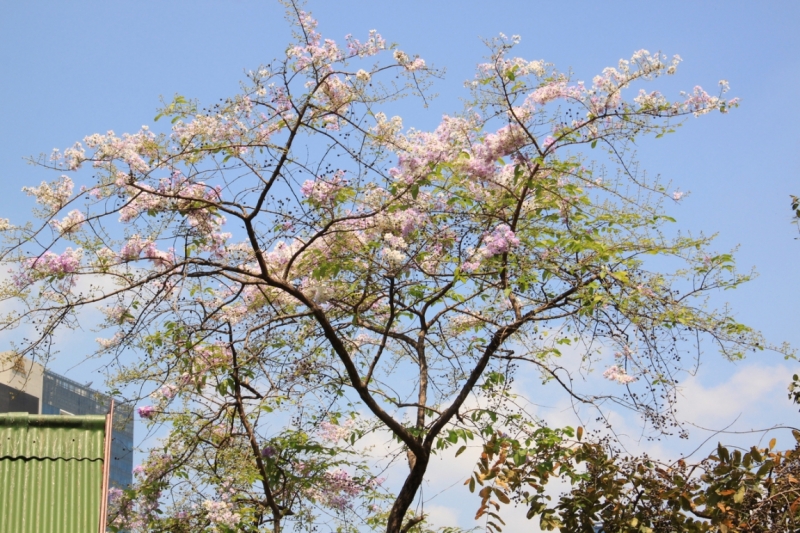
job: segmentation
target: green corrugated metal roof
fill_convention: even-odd
[[[105,416],[80,416],[30,415],[26,413],[0,414],[0,530],[17,533],[93,533],[98,531],[101,502],[105,424]]]

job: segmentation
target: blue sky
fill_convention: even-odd
[[[800,3],[793,1],[662,1],[552,2],[504,0],[489,1],[316,1],[309,4],[323,34],[339,40],[348,32],[359,38],[375,28],[388,40],[448,72],[434,89],[441,95],[427,108],[408,106],[403,124],[423,129],[435,127],[442,114],[461,109],[462,85],[486,51],[481,40],[501,32],[523,36],[516,54],[572,68],[577,79],[586,79],[641,48],[684,57],[678,74],[658,87],[670,96],[699,84],[711,90],[721,78],[730,80],[731,95],[741,97],[741,107],[727,116],[713,115],[689,121],[675,134],[639,147],[642,167],[692,194],[670,210],[682,231],[718,233],[717,248],[723,251],[738,246],[738,264],[745,270],[755,265],[761,277],[739,290],[714,296],[713,305],[730,302],[742,321],[763,331],[770,340],[800,346],[797,312],[800,286],[795,270],[800,258],[799,232],[790,224],[789,193],[800,194],[800,134],[792,110],[800,83]],[[89,134],[112,129],[119,134],[151,123],[161,94],[169,100],[175,92],[208,103],[235,93],[244,72],[283,54],[290,37],[281,6],[272,0],[60,1],[0,2],[0,118],[0,184],[0,217],[19,222],[27,218],[32,203],[19,190],[56,176],[24,163],[23,157],[66,147]],[[798,363],[761,353],[735,366],[708,352],[700,378],[686,385],[688,416],[725,425],[739,415],[738,429],[779,422],[798,426],[796,410],[785,401],[785,386]],[[74,353],[55,362],[53,369],[87,382],[84,369],[72,370]]]

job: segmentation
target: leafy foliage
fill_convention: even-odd
[[[599,524],[606,531],[626,533],[648,533],[677,531],[735,533],[792,532],[797,530],[800,516],[800,431],[792,432],[799,443],[794,449],[776,451],[774,438],[768,448],[752,448],[744,453],[719,445],[716,452],[694,465],[682,459],[672,464],[663,464],[649,457],[625,457],[618,454],[607,444],[582,442],[568,438],[573,431],[551,432],[537,440],[524,443],[508,438],[492,438],[485,446],[478,469],[468,481],[471,491],[481,484],[482,503],[477,516],[486,515],[502,524],[498,513],[502,504],[508,504],[512,499],[529,507],[528,518],[539,517],[541,527],[546,530],[592,533]],[[563,478],[571,484],[571,489],[552,503],[543,486],[552,478]],[[489,529],[500,531],[502,526],[489,520]]]

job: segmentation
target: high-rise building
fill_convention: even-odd
[[[111,398],[87,386],[45,369],[41,365],[22,358],[9,358],[7,354],[0,354],[0,413],[21,412],[32,414],[48,414],[69,416],[104,415],[108,412]],[[124,489],[132,483],[133,453],[133,410],[129,405],[115,403],[114,409],[111,451],[110,485]]]

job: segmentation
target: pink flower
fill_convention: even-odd
[[[270,458],[274,457],[276,453],[276,449],[272,446],[270,445],[266,445],[261,451],[261,453],[262,457],[266,458]]]
[[[519,245],[520,241],[515,234],[507,224],[501,224],[489,235],[484,238],[484,243],[488,252],[489,256],[493,256],[508,252],[510,249]]]
[[[319,204],[326,204],[332,202],[335,198],[336,193],[347,184],[347,180],[343,179],[344,171],[337,171],[331,178],[320,177],[315,180],[306,180],[301,187],[301,193],[310,200]]]
[[[28,260],[24,269],[14,277],[15,284],[19,287],[23,287],[28,284],[39,279],[48,278],[53,278],[60,279],[69,277],[71,282],[72,274],[76,272],[80,266],[83,250],[79,248],[75,250],[68,248],[60,255],[49,251],[44,253],[40,257]]]
[[[323,439],[334,443],[338,441],[349,437],[353,430],[354,422],[352,419],[347,419],[344,423],[340,425],[327,422],[323,422],[319,425],[320,435]]]
[[[636,377],[628,375],[625,370],[625,369],[616,365],[611,365],[603,374],[604,377],[612,381],[615,381],[621,384],[628,384],[636,380]]]
[[[151,419],[155,414],[155,408],[152,406],[142,406],[137,409],[137,412],[140,417],[144,419]]]
[[[144,249],[152,245],[152,242],[146,239],[142,239],[138,234],[130,238],[125,244],[119,252],[120,258],[127,261],[138,259]]]

